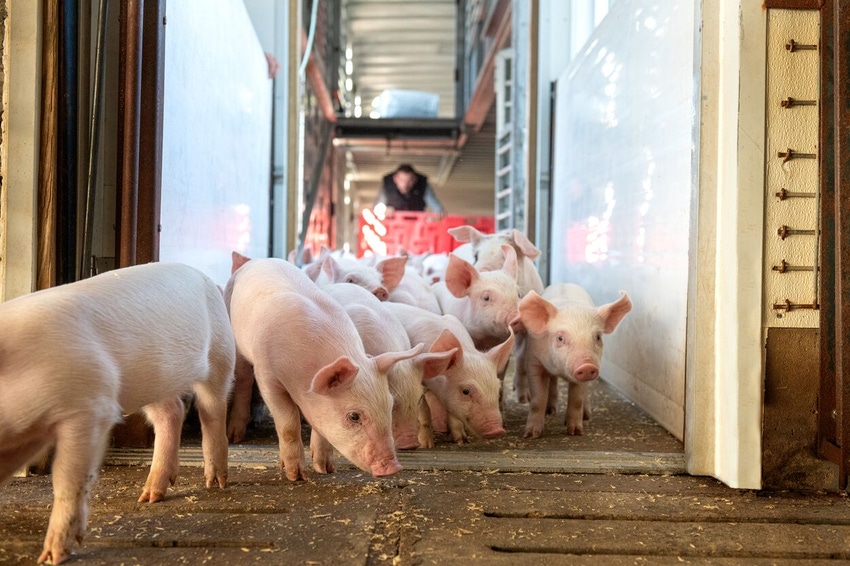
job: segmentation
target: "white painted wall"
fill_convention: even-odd
[[[601,376],[626,394],[681,440],[684,436],[686,336],[690,219],[693,198],[694,104],[694,4],[686,0],[622,0],[615,3],[557,82],[555,151],[553,155],[551,282],[575,282],[584,286],[598,304],[616,300],[620,289],[628,291],[635,307],[613,335],[607,336]]]
[[[229,277],[232,250],[254,257],[267,257],[269,248],[269,215],[272,89],[264,53],[242,0],[193,0],[168,3],[165,58],[165,86],[163,155],[161,260],[182,262],[195,266],[223,285]]]

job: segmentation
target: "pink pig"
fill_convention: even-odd
[[[469,243],[456,249],[454,253],[472,263],[481,271],[488,271],[501,268],[504,261],[502,246],[506,244],[512,246],[516,252],[517,258],[517,279],[521,296],[525,296],[529,290],[533,290],[539,294],[543,292],[544,286],[533,262],[542,252],[522,233],[515,229],[495,234],[485,234],[471,226],[458,226],[448,230],[456,241]]]
[[[485,234],[471,226],[459,226],[448,230],[455,240],[466,243],[455,249],[455,253],[471,262],[481,271],[498,270],[502,264],[504,255],[502,246],[511,245],[517,253],[517,281],[520,297],[524,297],[532,290],[539,294],[543,294],[544,286],[533,260],[537,258],[541,252],[523,233],[515,229],[494,234]],[[518,400],[523,403],[528,401],[528,384],[524,369],[526,365],[524,361],[525,351],[525,332],[519,331],[516,338],[515,351],[515,373],[513,384]]]
[[[365,262],[343,257],[337,259],[330,253],[325,253],[318,261],[305,268],[305,272],[321,287],[331,283],[351,283],[362,286],[382,301],[386,301],[391,293],[398,285],[404,274],[405,265],[407,261],[407,257],[389,257],[381,259],[373,265]]]
[[[412,267],[406,267],[405,272],[399,284],[390,294],[388,300],[389,302],[400,303],[418,307],[427,310],[436,314],[442,314],[439,303],[430,283]]]
[[[371,358],[366,354],[354,324],[340,305],[320,289],[299,268],[283,260],[273,258],[247,260],[232,276],[224,289],[237,346],[237,356],[246,365],[252,366],[261,394],[273,417],[280,444],[280,462],[290,480],[306,479],[307,472],[301,436],[301,413],[306,418],[321,442],[328,442],[359,468],[376,476],[391,475],[401,470],[394,449],[391,418],[392,402],[385,375],[395,362],[414,356],[418,350],[386,354]],[[330,471],[319,462],[314,462],[314,469],[319,472]]]
[[[583,416],[588,413],[588,383],[598,378],[603,346],[602,335],[612,333],[633,306],[624,290],[617,301],[596,307],[585,289],[573,284],[557,284],[547,287],[542,296],[532,291],[522,299],[519,306],[520,318],[527,331],[527,348],[525,360],[530,396],[530,404],[525,433],[526,438],[539,438],[544,428],[545,413],[554,411],[554,402],[557,397],[557,378],[563,378],[569,382],[568,404],[565,423],[569,435],[583,435]]]
[[[444,352],[456,349],[444,373],[425,382],[428,390],[437,399],[449,416],[449,424],[453,440],[462,444],[466,439],[466,427],[484,438],[496,438],[505,434],[499,404],[500,382],[497,375],[507,364],[512,351],[514,337],[512,331],[504,342],[486,352],[479,352],[463,325],[456,317],[449,315],[441,316],[419,308],[399,303],[385,303],[403,325],[412,343],[423,342],[430,352]]]
[[[394,400],[392,413],[393,435],[397,449],[414,449],[419,447],[420,427],[419,413],[424,391],[424,381],[443,372],[449,361],[451,353],[421,353],[410,359],[399,361],[388,371],[389,387]],[[340,303],[346,311],[357,328],[367,353],[373,356],[395,351],[403,351],[411,349],[411,344],[403,326],[383,303],[365,289],[356,285],[337,283],[322,287],[324,291]],[[440,359],[446,361],[442,366],[435,362]]]
[[[74,540],[81,542],[86,531],[89,492],[95,480],[114,424],[141,408],[153,426],[155,438],[151,469],[139,501],[161,501],[179,471],[178,451],[184,414],[182,396],[194,392],[202,427],[205,486],[226,484],[228,447],[225,431],[226,405],[234,367],[235,345],[222,296],[214,282],[196,269],[180,264],[153,263],[111,271],[88,279],[26,295],[0,304],[3,331],[0,335],[0,483],[46,447],[55,443],[53,467],[54,504],[42,553],[37,562],[61,563],[68,557]],[[20,402],[35,395],[37,402]]]
[[[453,254],[449,255],[449,262],[444,281],[433,284],[432,289],[438,300],[443,314],[450,314],[458,318],[467,329],[477,348],[481,350],[490,349],[508,338],[511,324],[516,318],[518,313],[519,293],[516,280],[516,254],[512,246],[503,245],[504,263],[497,270],[481,272],[468,262]],[[513,329],[518,330],[518,324]]]

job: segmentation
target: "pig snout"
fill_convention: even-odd
[[[373,290],[371,293],[381,301],[387,301],[389,296],[388,290],[385,287],[381,286]]]
[[[599,374],[599,369],[595,364],[589,363],[584,363],[577,368],[573,373],[574,380],[581,382],[588,382],[597,378]]]
[[[506,432],[503,426],[502,419],[499,417],[480,421],[474,424],[472,428],[484,439],[494,439],[503,436]]]
[[[481,436],[486,439],[493,439],[498,438],[502,436],[506,433],[505,429],[501,425],[497,425],[493,427],[484,431],[482,431]]]
[[[402,467],[396,458],[386,459],[373,462],[370,466],[370,471],[374,477],[380,477],[389,476],[397,473],[402,470]]]

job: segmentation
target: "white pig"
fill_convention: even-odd
[[[436,314],[443,314],[436,296],[433,291],[430,284],[419,274],[412,268],[406,268],[403,276],[397,287],[389,294],[388,302],[401,303],[418,307],[427,310]]]
[[[505,260],[498,270],[481,272],[468,262],[453,254],[449,255],[449,265],[446,271],[445,280],[432,285],[432,289],[438,300],[443,314],[450,314],[458,318],[466,328],[479,350],[487,350],[504,341],[509,336],[511,323],[515,321],[518,311],[519,293],[516,278],[517,267],[515,250],[509,245],[502,245]],[[515,325],[514,332],[519,328]]]
[[[500,269],[504,261],[503,244],[511,245],[517,253],[517,280],[521,296],[525,296],[531,289],[539,294],[543,292],[544,286],[533,262],[541,253],[523,233],[515,229],[494,234],[484,234],[472,226],[465,225],[447,229],[456,241],[470,243],[455,249],[453,253],[470,262],[481,271],[487,271]]]
[[[343,308],[294,265],[281,259],[251,259],[237,269],[228,282],[225,293],[237,346],[237,357],[252,365],[261,394],[272,415],[279,439],[281,464],[290,480],[306,479],[307,472],[301,436],[301,412],[311,425],[315,433],[328,442],[360,469],[371,472],[375,477],[390,475],[400,471],[393,444],[391,415],[392,401],[385,375],[395,362],[412,357],[418,350],[387,354],[371,358],[366,354],[357,330]],[[314,469],[319,472],[333,471],[314,461]]]
[[[393,435],[397,449],[414,449],[420,446],[419,438],[427,433],[419,429],[427,423],[420,423],[419,416],[420,406],[424,392],[424,381],[444,372],[451,354],[441,353],[421,353],[410,359],[399,361],[388,371],[389,387],[394,400],[392,413]],[[321,288],[342,305],[357,328],[367,354],[374,356],[390,352],[405,351],[411,349],[411,343],[402,325],[384,304],[364,288],[356,285],[337,283]],[[442,367],[431,362],[443,358],[446,362]]]
[[[537,258],[541,252],[523,233],[515,229],[494,234],[484,234],[472,226],[451,227],[448,231],[458,242],[467,242],[453,252],[464,258],[471,256],[470,260],[480,271],[498,270],[503,260],[502,246],[506,244],[511,245],[517,253],[517,281],[521,298],[531,291],[542,294],[544,286],[533,260]],[[526,365],[524,361],[525,351],[525,331],[519,330],[517,334],[515,351],[516,355],[515,372],[513,384],[518,400],[523,403],[528,401],[528,385],[524,370]]]
[[[326,253],[314,264],[304,270],[320,287],[333,283],[351,283],[364,287],[382,301],[386,301],[392,291],[396,288],[403,277],[407,258],[398,256],[384,258],[378,261],[373,265],[349,258],[334,258],[331,253]]]
[[[99,469],[113,426],[125,416],[141,409],[153,425],[155,438],[151,469],[139,501],[155,502],[164,499],[168,486],[175,481],[179,468],[178,453],[184,411],[182,396],[194,392],[202,426],[205,486],[225,486],[227,473],[226,403],[234,368],[235,344],[222,297],[215,283],[196,269],[180,264],[154,263],[115,270],[81,281],[29,294],[0,304],[0,460],[0,483],[48,445],[56,445],[53,466],[54,504],[42,552],[37,561],[58,564],[68,557],[74,540],[83,541],[88,515],[88,496]]]
[[[512,350],[514,338],[512,331],[505,342],[485,352],[479,352],[463,325],[456,317],[449,315],[441,316],[413,306],[391,302],[386,304],[405,328],[412,343],[422,342],[430,352],[443,352],[456,349],[444,374],[426,381],[426,387],[439,401],[449,416],[449,424],[453,440],[462,444],[466,439],[465,426],[484,438],[496,438],[505,434],[499,405],[500,381],[496,375],[507,365]]]
[[[519,315],[527,332],[527,348],[525,360],[530,396],[530,405],[524,437],[537,438],[542,435],[546,411],[554,412],[553,402],[557,391],[557,378],[563,378],[569,382],[568,401],[565,423],[569,435],[583,435],[583,418],[588,400],[588,383],[598,378],[603,346],[603,334],[612,333],[633,305],[624,290],[618,300],[596,307],[587,292],[578,285],[561,283],[549,286],[541,296],[532,291],[520,301]]]

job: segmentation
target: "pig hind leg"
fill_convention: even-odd
[[[143,411],[154,429],[154,444],[151,468],[142,493],[137,502],[158,502],[165,498],[168,486],[175,483],[179,467],[179,449],[181,432],[184,416],[184,405],[179,396],[173,396],[143,407]]]
[[[235,379],[233,395],[227,427],[227,438],[234,443],[241,443],[244,439],[250,418],[254,379],[254,370],[250,362],[241,356],[237,356],[235,371]]]
[[[204,457],[204,468],[205,484],[207,488],[211,488],[217,483],[221,488],[225,488],[228,470],[227,403],[231,382],[232,366],[226,366],[223,370],[214,373],[208,381],[201,382],[195,385],[195,403],[198,409],[202,430],[202,449]]]
[[[53,437],[48,434],[41,434],[24,440],[20,443],[4,449],[0,449],[0,484],[6,481],[16,471],[31,463],[38,455],[52,443]]]
[[[39,563],[48,562],[59,564],[69,556],[73,541],[82,542],[85,532],[88,516],[88,499],[90,490],[97,477],[98,470],[105,451],[114,419],[89,417],[64,421],[56,427],[56,450],[52,467],[54,498],[54,503],[42,552],[38,559]]]
[[[558,388],[559,380],[557,376],[550,376],[549,381],[549,388],[546,412],[547,415],[554,415],[557,411],[557,405],[559,394]]]

